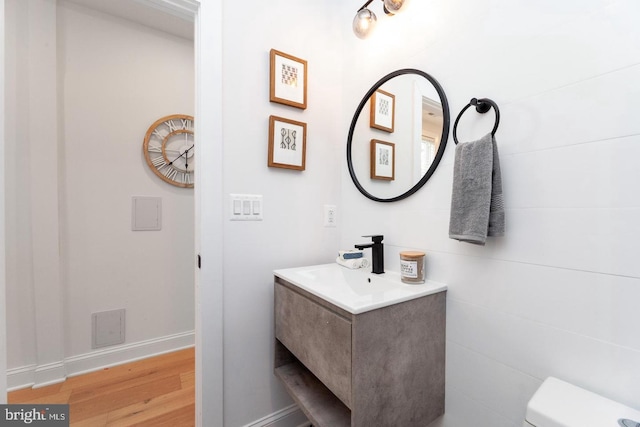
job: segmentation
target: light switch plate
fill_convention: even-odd
[[[230,205],[231,207],[230,220],[235,221],[263,221],[263,195],[239,194],[230,194]]]

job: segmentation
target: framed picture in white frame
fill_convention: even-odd
[[[372,139],[370,145],[370,175],[371,179],[384,180],[391,181],[395,179],[395,144],[393,143]]]
[[[306,123],[275,116],[269,116],[269,135],[268,166],[302,171],[305,170],[306,158]]]
[[[379,89],[372,94],[370,101],[370,127],[392,133],[394,132],[395,112],[395,95]]]
[[[307,109],[307,61],[279,51],[271,48],[270,55],[270,101],[303,109]]]

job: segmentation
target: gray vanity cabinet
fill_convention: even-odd
[[[445,350],[445,291],[440,292],[358,314],[352,314],[276,276],[275,281],[275,374],[315,427],[425,427],[444,412]]]

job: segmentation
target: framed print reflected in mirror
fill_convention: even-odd
[[[370,127],[392,133],[394,132],[395,112],[395,95],[388,92],[378,89],[371,95],[370,118]]]
[[[373,139],[371,142],[371,179],[374,179],[391,181],[395,179],[395,144],[388,142]]]

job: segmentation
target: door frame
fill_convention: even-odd
[[[224,427],[223,409],[223,214],[223,165],[222,32],[222,0],[201,0],[195,18],[195,97],[196,101],[195,116],[195,138],[203,143],[196,143],[196,157],[199,161],[195,178],[195,230],[196,252],[202,259],[201,268],[196,270],[195,296],[196,306],[196,426]]]

